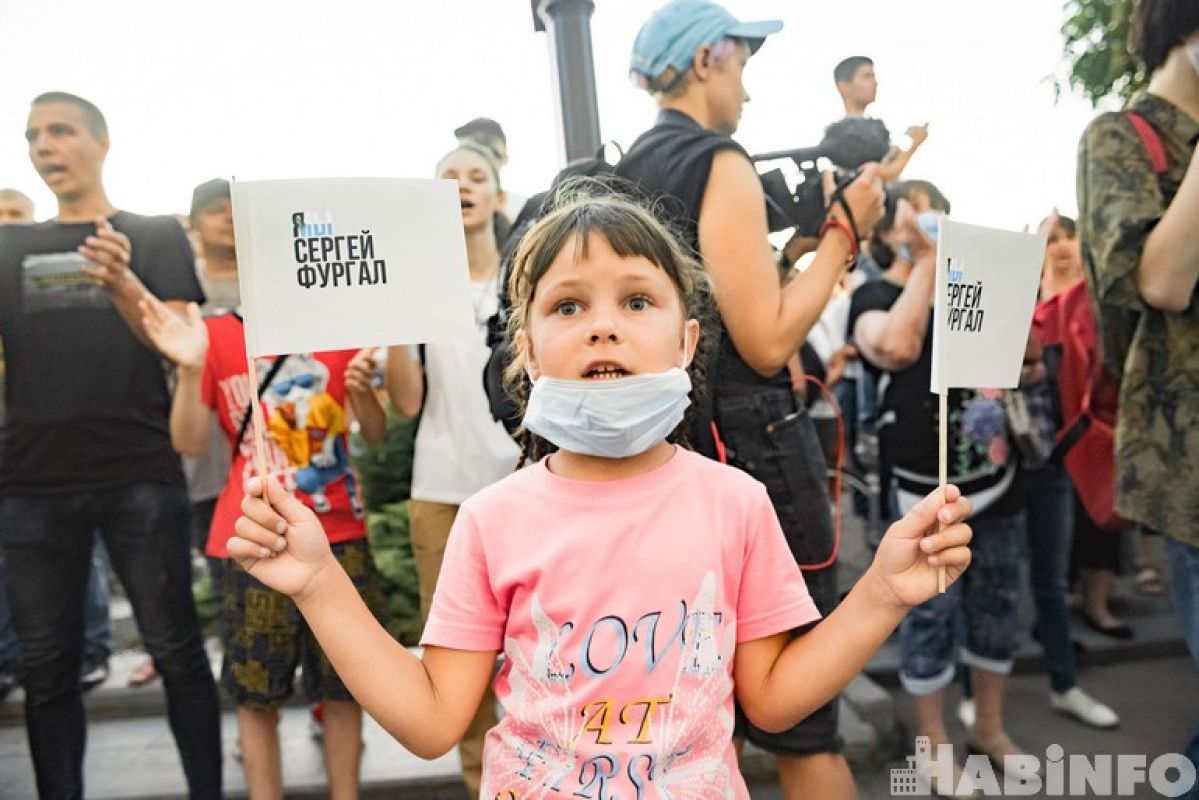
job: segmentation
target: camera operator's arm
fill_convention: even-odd
[[[777,374],[802,344],[824,308],[853,248],[840,229],[832,229],[824,236],[808,269],[794,277],[785,287],[780,287],[775,260],[769,245],[765,200],[760,181],[750,161],[736,151],[728,150],[715,154],[698,221],[699,246],[712,279],[718,309],[738,352],[750,367],[767,378]],[[882,215],[882,191],[877,185],[877,167],[867,164],[859,178],[843,190],[858,226],[869,230]],[[844,219],[838,207],[829,214]]]
[[[927,124],[918,126],[912,126],[907,130],[907,134],[911,140],[911,145],[906,151],[896,149],[894,158],[885,161],[880,168],[879,175],[885,182],[889,183],[898,179],[917,150],[928,137]]]
[[[1195,236],[1194,221],[1199,218],[1199,148],[1196,148],[1179,189],[1161,219],[1147,237],[1136,272],[1137,286],[1144,301],[1155,308],[1170,312],[1181,312],[1189,307],[1199,276],[1199,236]]]
[[[884,371],[895,372],[908,368],[919,359],[927,331],[930,304],[934,293],[936,269],[936,251],[929,240],[921,234],[908,245],[913,257],[913,268],[899,297],[888,311],[869,311],[862,313],[854,325],[852,337],[864,359]]]

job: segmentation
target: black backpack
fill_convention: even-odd
[[[521,411],[503,387],[503,374],[511,361],[510,344],[507,328],[511,302],[507,286],[512,260],[523,236],[535,223],[548,213],[560,187],[569,180],[580,178],[598,178],[597,186],[603,186],[620,193],[636,193],[632,185],[620,181],[616,176],[616,163],[609,162],[605,156],[609,145],[604,145],[594,157],[577,160],[566,166],[556,175],[548,189],[529,198],[513,222],[502,249],[498,284],[499,300],[498,310],[487,322],[487,344],[491,352],[483,373],[483,382],[493,419],[502,423],[510,434],[515,432],[521,424]],[[611,144],[623,157],[623,152],[616,143]]]
[[[644,205],[653,207],[655,216],[687,246],[695,250],[696,243],[688,239],[681,229],[686,210],[681,201],[668,195],[657,195],[632,177],[643,164],[637,159],[653,158],[655,136],[659,130],[655,127],[638,138],[626,159],[623,150],[613,144],[621,157],[614,163],[606,159],[607,144],[594,157],[577,161],[567,166],[556,175],[549,189],[526,202],[513,225],[502,251],[499,284],[499,311],[489,320],[487,341],[492,352],[482,374],[492,417],[503,424],[509,433],[514,433],[520,426],[523,414],[503,387],[503,373],[511,361],[507,325],[511,303],[507,293],[507,279],[513,257],[525,232],[551,209],[559,188],[568,180],[586,177],[598,179],[595,188],[628,197]],[[715,429],[713,400],[719,376],[717,367],[722,331],[714,303],[710,301],[708,311],[700,321],[703,334],[709,341],[704,369],[707,375],[707,389],[694,395],[687,436],[692,449],[709,457],[723,460],[719,434]],[[710,139],[714,133],[697,130],[693,136],[696,141]]]

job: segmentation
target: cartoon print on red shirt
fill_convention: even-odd
[[[263,415],[266,470],[280,480],[286,490],[319,513],[329,541],[334,543],[366,537],[364,517],[348,455],[345,371],[357,350],[289,354],[261,393]],[[217,558],[228,558],[226,544],[234,529],[244,494],[244,482],[255,475],[253,431],[246,418],[253,395],[247,368],[244,332],[240,318],[231,313],[206,319],[210,346],[201,385],[201,401],[216,412],[218,423],[234,456],[225,488],[217,501],[205,554]],[[272,372],[273,357],[259,357],[255,363],[260,381]]]
[[[263,398],[270,410],[268,428],[272,437],[295,469],[295,482],[298,489],[312,497],[314,510],[319,514],[327,513],[332,507],[324,492],[326,486],[345,477],[355,516],[361,518],[363,511],[357,499],[343,434],[347,429],[344,410],[328,391],[329,369],[310,354],[296,354],[287,359],[265,391]]]

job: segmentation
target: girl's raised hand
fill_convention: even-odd
[[[946,567],[948,583],[955,581],[969,565],[972,554],[967,546],[972,537],[971,529],[963,521],[971,512],[971,505],[956,486],[950,484],[946,490],[946,502],[942,502],[941,491],[935,490],[902,518],[891,525],[880,544],[870,569],[901,605],[908,607],[917,605],[937,595],[937,573],[940,566]]]
[[[325,569],[340,569],[331,551],[326,534],[314,513],[293,496],[286,492],[275,477],[266,478],[267,499],[263,498],[263,480],[257,476],[247,480],[242,506],[243,515],[235,524],[235,534],[227,543],[229,553],[244,569],[266,585],[293,598],[311,592]]]

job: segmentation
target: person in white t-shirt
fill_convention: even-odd
[[[449,534],[462,501],[512,472],[520,455],[517,447],[501,425],[491,417],[481,377],[490,352],[486,344],[486,321],[497,311],[500,252],[493,218],[504,202],[497,164],[490,153],[477,144],[463,142],[439,161],[436,175],[458,181],[475,317],[479,332],[474,340],[423,345],[419,348],[393,347],[387,352],[386,387],[397,410],[405,416],[422,415],[416,437],[409,510],[411,539],[418,576],[422,617],[427,617]],[[473,797],[478,795],[481,777],[483,736],[496,722],[494,698],[489,691],[459,747],[463,777]]]

